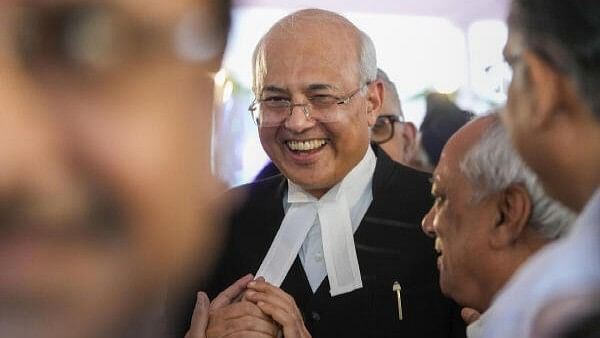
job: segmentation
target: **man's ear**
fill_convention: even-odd
[[[535,128],[545,128],[555,117],[557,113],[561,113],[565,111],[564,106],[568,94],[565,90],[567,78],[559,72],[547,62],[534,52],[530,50],[526,50],[523,55],[523,60],[527,66],[526,70],[529,75],[530,86],[533,93],[536,107],[530,116],[530,125]]]
[[[499,213],[499,217],[490,237],[490,243],[493,248],[499,249],[514,245],[524,233],[531,213],[532,205],[530,196],[525,187],[519,184],[514,184],[503,191],[497,203],[497,209]]]
[[[402,151],[404,159],[411,159],[415,156],[414,154],[416,150],[416,138],[417,130],[415,126],[412,122],[402,122],[401,135],[403,142],[403,147]]]
[[[383,103],[384,93],[384,88],[383,84],[381,80],[375,80],[368,86],[367,95],[367,116],[370,128],[375,124],[375,122]]]

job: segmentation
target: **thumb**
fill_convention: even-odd
[[[208,324],[209,308],[210,302],[206,293],[204,292],[198,292],[196,305],[192,315],[191,325],[189,331],[186,333],[185,338],[206,338],[206,334],[205,332]]]

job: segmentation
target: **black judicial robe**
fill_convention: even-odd
[[[424,235],[420,227],[421,220],[432,205],[429,180],[430,175],[399,164],[393,161],[379,148],[374,146],[377,162],[372,184],[373,200],[354,236],[363,288],[334,297],[330,297],[328,278],[324,279],[317,292],[313,294],[298,256],[280,288],[293,297],[304,316],[305,324],[314,338],[341,337],[408,338],[465,337],[465,326],[460,317],[460,308],[440,293],[433,240]],[[213,277],[207,284],[207,292],[211,299],[245,274],[256,272],[268,250],[284,217],[282,198],[288,183],[282,175],[276,176],[235,188],[232,193],[244,193],[247,199],[234,212],[229,223],[229,232],[223,254],[217,263]],[[394,282],[399,282],[401,289],[403,319],[399,321],[397,295],[392,289]],[[183,332],[188,328],[195,298],[193,292],[188,299],[189,305],[187,314],[179,319],[185,321]]]

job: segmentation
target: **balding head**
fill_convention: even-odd
[[[320,62],[334,68],[339,66],[339,59],[330,55],[344,55],[353,64],[359,66],[351,70],[352,75],[357,74],[359,82],[370,82],[376,79],[377,70],[375,49],[371,39],[346,18],[336,13],[319,9],[305,9],[293,13],[283,18],[273,25],[256,46],[253,56],[253,92],[258,96],[263,88],[263,81],[268,69],[266,62],[268,55],[267,51],[272,50],[275,54],[280,43],[284,43],[301,54],[307,51],[315,50],[319,53],[321,58]]]
[[[441,288],[444,292],[463,305],[475,308],[484,312],[497,292],[511,276],[521,263],[546,243],[560,235],[575,217],[564,207],[547,197],[539,186],[536,177],[521,161],[514,150],[502,125],[495,114],[473,120],[452,136],[444,148],[440,161],[434,172],[433,194],[437,200],[423,221],[423,230],[436,238],[436,248],[441,254],[439,259]]]

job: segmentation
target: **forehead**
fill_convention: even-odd
[[[488,116],[471,121],[460,129],[449,139],[442,152],[439,163],[434,172],[434,182],[441,181],[445,181],[445,184],[451,184],[456,185],[459,181],[461,185],[466,181],[466,177],[460,168],[460,164],[467,154],[478,141],[482,138],[485,131],[494,121],[495,117],[491,116]]]
[[[462,186],[463,181],[465,177],[460,167],[460,161],[464,158],[465,150],[459,148],[455,145],[447,144],[443,151],[438,164],[435,169],[433,175],[433,185],[435,188],[456,186],[458,185]]]
[[[265,39],[262,54],[265,70],[264,76],[266,81],[297,81],[307,85],[311,83],[334,83],[349,81],[358,81],[358,75],[359,59],[358,55],[359,43],[356,32],[346,25],[301,19],[274,27]]]

